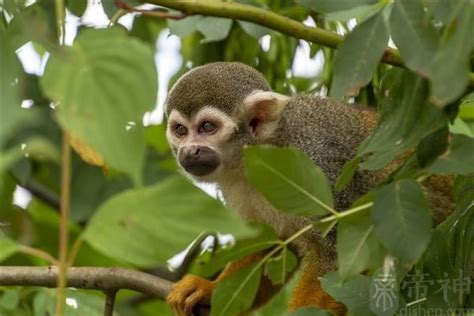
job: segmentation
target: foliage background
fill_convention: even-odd
[[[280,283],[292,266],[292,254],[269,231],[251,229],[220,204],[178,175],[166,143],[163,125],[143,125],[143,115],[156,107],[158,81],[154,57],[157,36],[168,30],[181,41],[182,68],[171,78],[172,83],[189,68],[217,60],[241,61],[259,69],[279,93],[311,93],[362,104],[382,111],[379,125],[341,175],[336,188],[343,187],[357,166],[377,170],[405,151],[412,148],[411,157],[388,181],[357,202],[350,210],[321,222],[323,231],[338,225],[339,271],[322,278],[324,288],[356,315],[416,313],[418,308],[437,308],[445,313],[454,308],[473,308],[474,302],[469,274],[469,261],[472,256],[474,224],[473,206],[474,186],[474,98],[473,93],[474,3],[469,0],[437,1],[407,0],[385,1],[359,0],[345,1],[267,0],[224,2],[244,11],[258,9],[315,25],[333,33],[313,36],[310,58],[324,58],[322,71],[305,78],[292,73],[296,47],[302,43],[285,33],[294,29],[283,24],[281,32],[248,21],[195,14],[179,20],[168,18],[181,15],[180,11],[152,11],[163,17],[135,13],[130,30],[115,22],[139,3],[129,0],[120,11],[112,0],[101,3],[112,24],[103,30],[80,25],[72,46],[59,45],[63,15],[53,1],[4,0],[1,4],[1,63],[0,260],[3,265],[46,265],[61,259],[61,227],[69,232],[69,258],[74,266],[118,266],[134,269],[164,268],[167,260],[187,247],[194,239],[217,233],[232,234],[237,239],[233,247],[218,244],[211,236],[205,243],[214,245],[199,253],[184,269],[210,278],[230,260],[276,244],[283,252],[230,279],[216,292],[212,314],[231,315],[248,306],[262,272]],[[300,152],[254,147],[246,152],[247,171],[255,186],[280,210],[311,215],[325,215],[333,200],[326,179]],[[6,315],[44,315],[55,311],[56,292],[33,287],[1,287],[0,313]],[[453,174],[455,178],[456,212],[447,220],[432,230],[428,205],[418,182],[433,174]],[[102,315],[105,295],[95,291],[66,290],[66,315]],[[118,315],[163,315],[170,312],[160,299],[134,304],[134,293],[120,290],[114,311]],[[373,305],[372,293],[381,272],[391,276],[397,306],[383,311]],[[30,41],[45,63],[44,74],[26,73],[14,52]],[[66,186],[60,182],[65,170],[70,170],[70,216],[60,222],[60,197],[65,197]],[[260,315],[282,314],[291,289],[291,283]],[[17,186],[32,193],[32,200],[24,209],[12,202]],[[65,3],[68,12],[79,17],[85,13],[87,0],[70,0]],[[148,1],[194,14],[191,2]],[[278,170],[311,193],[310,199],[269,170]],[[407,285],[414,276],[426,291],[415,297]],[[74,150],[69,160],[61,144],[64,134]],[[199,13],[221,2],[202,1]],[[407,70],[380,62],[382,58],[392,64],[406,64]],[[221,10],[215,14],[232,16],[232,11]],[[262,47],[262,38],[270,42],[268,49]],[[389,43],[400,51],[385,50]],[[316,314],[322,311],[308,310],[300,313]],[[451,281],[449,292],[441,286]],[[293,192],[282,198],[280,192]],[[455,281],[462,282],[455,292]]]

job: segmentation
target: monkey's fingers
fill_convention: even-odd
[[[187,275],[180,281],[173,286],[171,291],[167,298],[167,302],[177,315],[182,316],[192,315],[196,305],[210,305],[211,295],[214,288],[214,283],[199,277],[192,275]]]

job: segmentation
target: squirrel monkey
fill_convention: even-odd
[[[345,162],[354,157],[357,146],[368,137],[376,122],[378,116],[375,112],[341,104],[320,97],[299,95],[290,97],[273,92],[262,74],[249,66],[240,63],[216,62],[193,69],[180,78],[172,88],[166,102],[166,114],[168,118],[167,139],[182,169],[196,181],[215,183],[222,192],[226,203],[246,220],[264,223],[274,228],[280,238],[286,239],[310,222],[308,218],[296,216],[277,211],[250,185],[245,176],[243,164],[243,147],[247,145],[266,144],[295,147],[306,153],[326,174],[333,186]],[[294,310],[306,306],[314,306],[326,309],[338,315],[344,314],[346,308],[323,291],[318,278],[328,272],[336,269],[335,237],[330,235],[324,239],[316,229],[295,240],[291,246],[300,261],[302,275],[294,290],[289,309]],[[196,305],[210,305],[212,291],[218,282],[235,271],[260,259],[264,255],[258,253],[229,264],[215,281],[211,281],[192,275],[187,275],[175,285],[167,298],[168,303],[178,315],[191,315]],[[351,181],[343,191],[335,194],[335,208],[341,210],[350,206],[352,202],[387,177],[391,170],[385,169],[373,172],[358,170]],[[252,309],[262,305],[272,297],[280,288],[263,278]],[[451,198],[447,196],[445,185],[434,186],[428,190],[440,191],[436,203],[437,209],[452,209]]]

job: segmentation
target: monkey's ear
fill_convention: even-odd
[[[285,107],[289,101],[290,97],[271,91],[266,91],[256,90],[245,98],[243,102],[242,109],[244,119],[246,119],[256,138],[263,140],[271,137],[277,126],[277,124]]]

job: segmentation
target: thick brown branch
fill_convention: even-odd
[[[69,287],[98,290],[109,293],[123,289],[133,290],[145,294],[161,298],[165,298],[169,292],[173,283],[169,281],[143,272],[120,268],[75,267],[67,269],[67,283]],[[57,287],[58,267],[41,267],[19,266],[2,266],[0,269],[0,286],[39,286],[53,288]]]

